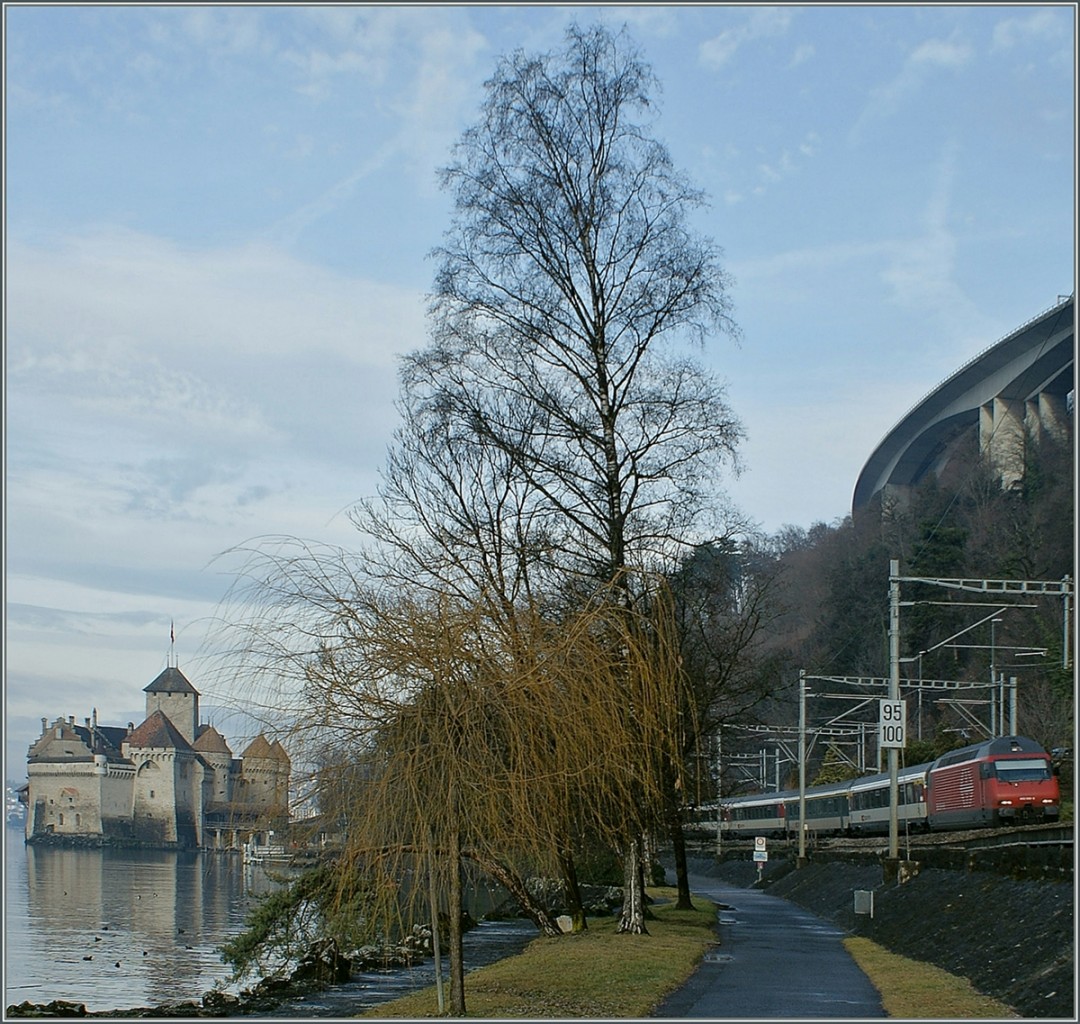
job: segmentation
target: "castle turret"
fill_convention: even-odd
[[[233,757],[231,750],[222,735],[211,725],[203,724],[193,747],[211,769],[208,779],[210,786],[205,802],[206,806],[214,805],[221,806],[225,805],[232,799],[231,784],[232,779],[231,772]]]
[[[199,693],[177,667],[170,666],[145,688],[147,719],[158,709],[168,718],[190,745],[198,736],[199,715]]]

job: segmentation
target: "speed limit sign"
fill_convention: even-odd
[[[766,837],[762,836],[756,836],[754,841],[755,851],[766,850]]]
[[[879,729],[879,745],[883,748],[904,748],[906,744],[906,701],[897,699],[881,699],[880,704]]]

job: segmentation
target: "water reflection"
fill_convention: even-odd
[[[57,998],[85,1002],[90,1010],[196,999],[217,982],[224,983],[229,974],[216,949],[241,929],[254,894],[272,888],[275,883],[259,868],[245,868],[236,855],[139,851],[59,849],[23,845],[21,835],[6,835],[5,976],[5,1005],[27,999],[38,1002]]]

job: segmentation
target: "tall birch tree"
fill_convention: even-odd
[[[433,410],[456,441],[490,451],[512,469],[518,496],[534,530],[519,552],[569,596],[607,587],[618,605],[630,610],[636,599],[635,573],[658,564],[697,532],[715,507],[714,476],[722,466],[735,470],[741,430],[718,379],[703,368],[687,346],[716,334],[737,335],[719,249],[690,227],[690,216],[705,199],[673,165],[666,148],[649,133],[656,79],[626,34],[574,26],[560,52],[538,55],[517,52],[499,61],[476,123],[463,134],[441,179],[455,206],[452,222],[440,249],[431,308],[432,341],[408,358],[405,371],[412,407]],[[623,843],[626,900],[619,930],[644,932],[640,824],[629,813]],[[631,682],[623,679],[624,699],[631,714]]]

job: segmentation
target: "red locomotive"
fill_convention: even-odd
[[[931,829],[945,829],[1056,821],[1059,811],[1060,794],[1058,780],[1052,770],[1050,757],[1038,743],[1025,737],[1007,735],[946,753],[931,764],[927,772],[927,816]]]

